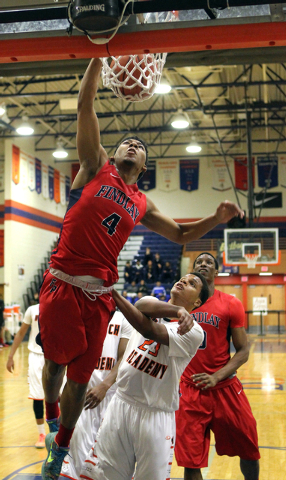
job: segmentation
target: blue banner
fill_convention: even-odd
[[[41,194],[42,188],[42,163],[40,159],[35,158],[35,170],[36,186],[36,190],[38,194]]]
[[[54,198],[54,168],[50,166],[48,168],[48,174],[49,192],[49,197],[52,201]]]
[[[191,191],[196,190],[198,189],[199,175],[199,160],[196,160],[189,159],[185,160],[180,160],[179,165],[180,163],[180,189],[182,190]]]
[[[278,157],[274,155],[269,155],[265,156],[257,156],[258,176],[258,183],[259,187],[264,188],[264,187],[271,188],[278,186]]]
[[[67,204],[69,200],[70,188],[70,178],[67,176],[65,176],[65,186],[66,198],[66,202]]]
[[[152,189],[156,188],[156,161],[150,161],[147,166],[147,170],[144,175],[138,182],[137,184],[139,189],[144,191],[148,191]]]

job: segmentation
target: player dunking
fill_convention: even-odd
[[[196,222],[179,224],[161,213],[145,195],[139,192],[136,181],[147,170],[148,152],[144,142],[134,137],[123,140],[110,160],[100,142],[100,129],[93,105],[100,79],[101,63],[100,59],[92,59],[84,76],[79,93],[78,110],[77,145],[80,164],[80,169],[73,183],[69,203],[57,248],[51,256],[50,270],[46,273],[40,296],[40,332],[45,358],[43,377],[47,418],[51,430],[57,430],[59,412],[57,402],[59,389],[65,364],[67,367],[67,384],[61,398],[61,423],[42,471],[43,478],[57,479],[75,424],[83,406],[87,384],[101,352],[109,319],[115,305],[111,295],[112,285],[118,280],[117,263],[118,255],[135,225],[140,222],[148,228],[179,244],[184,244],[200,237],[220,223],[224,223],[234,216],[242,216],[243,212],[232,202],[222,202],[214,214]]]
[[[234,297],[214,289],[214,280],[218,273],[218,265],[216,260],[210,253],[202,253],[196,259],[193,266],[194,270],[204,276],[208,283],[210,293],[210,297],[203,307],[199,307],[194,313],[196,320],[204,330],[204,340],[195,357],[185,370],[182,376],[180,384],[181,397],[179,409],[176,413],[177,437],[175,452],[178,465],[185,467],[184,480],[202,480],[201,468],[207,467],[210,442],[210,429],[214,432],[217,453],[220,455],[239,456],[241,470],[246,480],[258,480],[259,470],[259,455],[256,423],[248,401],[241,384],[236,376],[236,370],[248,360],[249,350],[244,324],[245,313],[241,302]],[[230,358],[230,334],[236,351],[234,356]]]
[[[97,480],[131,480],[136,465],[134,480],[161,480],[169,478],[175,441],[175,411],[178,407],[179,399],[178,389],[180,376],[188,363],[192,359],[203,339],[203,331],[196,321],[189,315],[191,321],[189,331],[184,335],[178,334],[178,319],[181,311],[190,312],[208,299],[208,287],[204,278],[199,274],[188,274],[180,279],[171,290],[171,298],[169,303],[162,302],[153,297],[144,297],[136,303],[137,309],[115,291],[113,295],[118,307],[136,330],[132,334],[120,365],[117,380],[117,390],[107,410],[94,447],[98,464],[82,477]]]

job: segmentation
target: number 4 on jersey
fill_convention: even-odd
[[[118,224],[122,217],[115,213],[113,213],[107,217],[102,221],[102,225],[106,227],[107,229],[107,233],[111,236],[116,232],[116,228]]]

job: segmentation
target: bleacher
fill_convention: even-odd
[[[177,280],[180,276],[180,263],[182,251],[182,246],[170,241],[167,239],[151,231],[140,225],[134,229],[132,233],[120,254],[118,261],[119,281],[116,285],[116,289],[121,293],[124,288],[124,268],[127,260],[130,260],[133,266],[135,265],[137,259],[140,259],[142,264],[146,251],[146,247],[150,248],[153,255],[158,252],[162,258],[163,264],[168,261],[172,265],[174,281],[171,283],[162,283],[168,294],[175,280]],[[155,286],[155,282],[147,285],[150,290]]]

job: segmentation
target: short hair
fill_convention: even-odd
[[[209,289],[208,284],[204,276],[198,272],[193,272],[195,271],[188,273],[198,277],[201,280],[202,284],[202,288],[199,297],[201,301],[201,306],[208,300],[209,296]],[[199,308],[198,306],[197,308]]]
[[[149,164],[148,163],[149,157],[148,151],[148,147],[144,140],[143,140],[136,135],[132,135],[132,136],[127,137],[122,140],[117,144],[115,148],[114,155],[122,143],[126,141],[127,140],[132,140],[134,139],[142,143],[145,149],[146,155],[145,165]],[[141,179],[145,172],[141,172],[138,177],[137,180],[137,182]]]
[[[193,264],[193,268],[195,268],[195,266],[197,259],[201,256],[205,254],[206,255],[208,255],[212,257],[214,261],[216,270],[220,269],[219,268],[217,260],[211,253],[207,252],[203,252],[199,254],[195,259]]]

